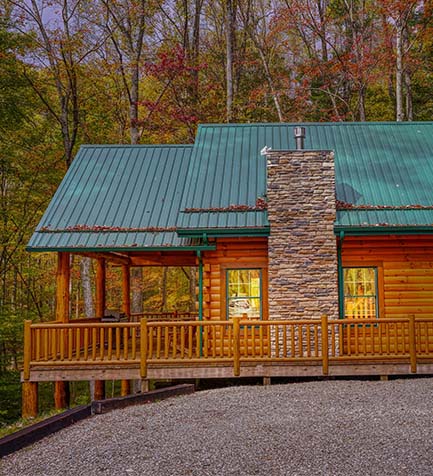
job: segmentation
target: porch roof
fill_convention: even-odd
[[[176,234],[176,222],[182,193],[184,189],[187,169],[192,147],[181,145],[147,146],[108,145],[101,146],[88,145],[82,146],[49,205],[29,243],[27,249],[31,251],[56,251],[60,250],[79,251],[126,250],[187,249],[200,247],[200,240],[180,237]]]

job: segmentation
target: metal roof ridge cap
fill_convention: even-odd
[[[305,122],[301,121],[299,122],[272,122],[264,123],[260,122],[254,123],[203,123],[199,124],[199,128],[204,127],[243,127],[266,126],[273,127],[280,126],[282,127],[296,125],[314,125],[339,126],[374,125],[393,125],[400,126],[429,125],[433,125],[433,121],[403,121],[399,122],[393,121],[356,121],[346,122],[342,121],[336,122]]]
[[[299,153],[308,152],[335,152],[335,149],[308,149],[306,148],[302,149],[298,149],[294,148],[292,149],[270,149],[266,154],[269,152],[271,153],[274,152],[301,152]]]
[[[191,150],[194,146],[194,144],[81,144],[79,149],[86,148],[191,148]]]

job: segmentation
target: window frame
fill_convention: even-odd
[[[264,283],[265,271],[263,267],[253,266],[245,266],[228,266],[223,268],[222,271],[224,276],[225,288],[225,292],[224,299],[225,303],[224,307],[225,313],[225,319],[230,320],[229,304],[230,300],[229,291],[229,286],[230,284],[228,274],[231,271],[240,271],[244,270],[257,271],[259,272],[259,277],[260,283],[259,288],[260,296],[246,296],[245,299],[259,299],[260,305],[260,316],[250,319],[253,320],[264,320]]]
[[[356,268],[373,268],[375,271],[375,279],[376,301],[375,305],[376,313],[375,319],[380,319],[378,318],[384,317],[384,296],[383,298],[384,290],[383,266],[383,262],[351,262],[344,262],[341,267],[342,277],[342,288],[340,291],[340,295],[343,302],[343,309],[344,315],[340,317],[346,320],[346,313],[345,302],[346,298],[345,291],[344,273],[345,269]]]

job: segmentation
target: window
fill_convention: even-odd
[[[242,317],[245,313],[249,319],[260,319],[262,316],[262,290],[261,292],[262,273],[260,269],[226,269],[227,295],[227,314],[228,318],[232,318],[236,316]]]
[[[376,318],[378,316],[377,267],[348,267],[343,269],[344,285],[344,312],[345,318],[364,319]]]

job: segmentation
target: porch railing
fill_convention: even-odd
[[[142,318],[146,318],[148,320],[156,321],[191,320],[196,320],[198,317],[198,312],[185,311],[181,311],[173,310],[175,311],[161,312],[154,312],[132,313],[130,315],[130,320],[133,322],[139,322]]]
[[[320,319],[300,320],[256,321],[236,317],[229,321],[197,321],[191,320],[155,321],[142,318],[140,322],[102,323],[95,322],[77,323],[50,323],[32,324],[30,320],[25,322],[24,363],[24,379],[29,379],[31,369],[36,366],[65,367],[128,365],[139,366],[141,378],[146,378],[148,365],[158,365],[169,366],[179,364],[191,366],[199,364],[218,364],[233,365],[233,375],[239,377],[241,366],[262,363],[308,363],[322,366],[323,374],[328,374],[329,365],[341,362],[382,362],[393,361],[410,363],[411,371],[415,373],[419,359],[433,359],[433,318],[417,318],[413,316],[398,319],[328,320],[326,315]]]

